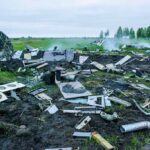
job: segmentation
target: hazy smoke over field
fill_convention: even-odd
[[[118,50],[119,50],[119,46],[117,41],[113,39],[106,39],[103,44],[104,49],[109,51]]]

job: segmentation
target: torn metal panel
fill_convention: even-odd
[[[47,111],[51,114],[55,114],[58,110],[57,106],[53,104],[52,104],[44,111]]]
[[[2,102],[8,99],[6,95],[5,94],[0,92],[0,102]]]
[[[117,65],[122,65],[126,62],[132,57],[128,55],[126,56],[116,63],[114,64]]]
[[[65,99],[69,99],[73,98],[84,97],[91,95],[91,92],[87,91],[85,88],[80,82],[76,81],[77,82],[72,82],[62,83],[58,84],[58,86],[61,92]]]
[[[13,83],[3,84],[5,85],[0,85],[0,92],[5,92],[17,89],[25,87],[25,85],[21,83],[15,82],[11,82]]]
[[[75,137],[87,138],[91,138],[92,134],[91,132],[74,132],[73,135]]]
[[[127,107],[130,107],[132,104],[126,101],[116,97],[112,96],[113,97],[108,97],[108,99],[119,104],[123,105]]]
[[[72,150],[72,147],[67,147],[69,148],[56,148],[44,149],[47,150]]]
[[[91,117],[89,116],[82,118],[79,122],[75,127],[78,131],[79,130],[83,128],[91,121]]]
[[[30,92],[30,94],[34,96],[38,94],[42,93],[48,89],[42,88],[39,89],[37,89],[35,90]]]
[[[88,96],[88,102],[87,103],[88,105],[97,106],[104,108],[105,108],[105,104],[104,99],[102,95],[98,95],[100,96]]]
[[[22,56],[23,51],[16,51],[12,57],[14,59],[21,59],[21,54]]]
[[[82,64],[90,57],[88,56],[79,56],[79,63]]]
[[[99,63],[94,61],[95,62],[90,63],[93,65],[98,69],[101,70],[105,70],[105,66]]]
[[[63,50],[65,51],[60,50],[62,51],[58,50],[60,51],[57,50],[55,51],[45,51],[44,54],[43,59],[46,61],[52,61],[50,62],[59,61],[64,61],[71,62],[73,60],[74,56],[74,52],[69,50]]]

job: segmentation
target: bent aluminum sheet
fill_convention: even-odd
[[[77,82],[70,82],[62,83],[58,84],[58,86],[61,92],[65,99],[69,99],[73,98],[84,97],[92,95],[91,92],[87,91],[85,88],[80,82],[76,81]],[[63,87],[67,85],[71,85],[74,89],[79,89],[80,88],[85,89],[85,92],[81,93],[67,93],[69,92],[65,93],[63,90]]]
[[[7,100],[7,96],[3,93],[0,92],[0,102],[2,102],[6,100]]]
[[[0,92],[5,92],[13,90],[20,88],[26,87],[25,86],[25,85],[21,83],[15,82],[11,82],[13,83],[3,84],[5,85],[0,85]]]
[[[122,65],[126,62],[132,57],[128,55],[126,56],[116,63],[114,64],[117,65]]]

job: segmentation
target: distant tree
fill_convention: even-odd
[[[133,28],[131,28],[129,32],[129,35],[130,39],[134,39],[135,37],[135,32]]]
[[[104,38],[104,34],[102,30],[100,33],[100,38],[103,39]]]
[[[117,38],[122,38],[123,34],[122,27],[120,26],[117,31],[116,35],[114,36]]]
[[[105,33],[105,37],[108,37],[109,35],[109,31],[108,29]]]
[[[129,28],[125,27],[127,28],[124,28],[123,32],[123,36],[129,36],[130,33]]]
[[[150,25],[147,29],[147,38],[150,38]]]
[[[139,28],[137,31],[137,38],[142,38],[142,28]]]

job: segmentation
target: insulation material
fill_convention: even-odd
[[[61,92],[65,99],[69,99],[74,98],[83,97],[90,96],[91,94],[91,92],[87,91],[85,88],[80,82],[76,81],[77,82],[72,82],[62,83],[58,84],[58,86]]]
[[[31,53],[25,53],[24,55],[24,59],[29,60],[31,60]]]

